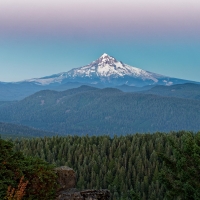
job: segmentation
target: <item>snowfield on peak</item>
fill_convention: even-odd
[[[90,83],[90,84],[94,83],[98,83],[110,85],[120,85],[125,84],[133,86],[140,86],[157,84],[166,85],[170,85],[189,81],[168,77],[147,71],[125,64],[122,62],[117,60],[113,57],[105,53],[96,60],[85,66],[73,69],[67,72],[60,73],[45,77],[26,80],[26,82],[33,82],[36,84],[40,85],[61,84],[69,82],[75,82]]]
[[[128,65],[116,60],[114,57],[109,56],[109,55],[104,53],[101,57],[89,64],[85,66],[78,68],[73,69],[66,73],[66,77],[94,77],[111,78],[109,77],[115,78],[127,76],[141,78],[144,80],[149,79],[153,80],[154,82],[158,82],[157,81],[156,77],[163,77],[163,76],[153,73],[134,67]]]

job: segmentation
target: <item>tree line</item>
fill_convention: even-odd
[[[166,198],[166,186],[160,181],[159,176],[160,172],[164,169],[165,161],[159,157],[159,153],[163,153],[170,158],[174,156],[173,148],[169,140],[169,138],[179,146],[181,143],[183,136],[187,132],[181,131],[179,132],[172,132],[169,134],[164,133],[144,134],[140,134],[121,136],[115,136],[112,138],[106,135],[102,136],[71,136],[61,137],[57,136],[50,138],[49,137],[17,140],[14,141],[14,147],[15,151],[22,151],[27,156],[36,156],[56,166],[61,166],[66,165],[73,168],[77,174],[77,187],[80,189],[86,189],[93,188],[95,189],[106,188],[110,190],[112,195],[112,199],[133,199],[132,195],[135,194],[138,198],[143,200],[156,199],[162,200]]]

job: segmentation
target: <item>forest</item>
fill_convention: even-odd
[[[169,86],[159,85],[157,85],[149,89],[150,90],[143,91],[140,93],[147,94],[153,94],[162,96],[175,97],[189,99],[193,99],[200,100],[200,85],[198,84],[191,83],[187,83],[185,84],[177,84]]]
[[[81,87],[60,92],[48,90],[38,92],[20,101],[0,106],[0,121],[22,125],[36,128],[51,132],[55,132],[64,135],[68,134],[77,135],[83,135],[87,134],[92,135],[98,135],[107,134],[112,135],[117,134],[117,135],[133,133],[141,133],[148,132],[152,133],[157,131],[164,132],[184,130],[189,131],[196,131],[200,130],[200,101],[196,99],[191,99],[159,96],[154,94],[128,93],[123,92],[117,89],[111,88],[100,89],[87,86],[81,86]],[[180,93],[183,94],[185,90]]]
[[[14,151],[21,151],[26,156],[35,156],[55,166],[61,166],[66,165],[73,168],[77,174],[77,186],[80,190],[89,188],[98,189],[102,188],[111,190],[112,200],[123,199],[138,199],[145,200],[150,199],[154,200],[173,199],[177,199],[173,193],[173,183],[179,183],[179,190],[180,194],[185,194],[184,198],[188,195],[186,190],[180,185],[186,183],[188,178],[182,178],[182,173],[187,174],[187,169],[190,169],[190,165],[195,159],[194,166],[195,162],[199,161],[200,150],[200,132],[196,133],[181,131],[178,132],[146,134],[138,134],[122,136],[117,136],[111,137],[106,135],[102,136],[68,136],[62,137],[58,136],[50,137],[27,139],[17,139],[12,141],[14,144]],[[184,144],[184,138],[188,135],[191,142],[198,135],[197,142],[191,143],[190,142],[188,150]],[[174,178],[174,169],[166,168],[166,163],[170,163],[175,168],[180,168]],[[193,192],[189,199],[199,199],[199,194]],[[194,183],[195,177],[199,178],[200,175],[189,172]],[[176,167],[176,160],[181,156],[185,161],[181,161],[177,167]],[[199,192],[196,185],[193,185],[192,188]],[[183,149],[183,153],[177,157],[177,152],[181,152]],[[198,156],[194,158],[189,157],[194,154]],[[176,180],[171,183],[169,185],[169,180]],[[188,164],[187,159],[191,159]],[[194,198],[194,193],[198,198]],[[168,199],[167,195],[172,195]],[[176,184],[174,188],[178,188]],[[188,182],[189,186],[191,181]]]
[[[38,137],[51,136],[55,135],[57,134],[49,131],[40,130],[33,128],[21,125],[15,124],[6,123],[0,122],[0,134],[2,138],[27,138]]]

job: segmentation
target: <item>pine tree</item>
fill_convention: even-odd
[[[200,168],[200,132],[196,134],[190,133],[188,132],[182,137],[181,144],[177,142],[171,138],[170,141],[171,145],[173,148],[173,157],[170,157],[163,153],[158,155],[165,161],[165,166],[160,175],[160,180],[164,185],[167,191],[167,196],[172,199],[174,198],[187,199],[195,200],[200,199],[200,172],[199,174]]]

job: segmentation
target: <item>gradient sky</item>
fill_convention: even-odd
[[[104,53],[111,55],[127,64],[150,71],[169,76],[191,80],[200,81],[200,0],[134,0],[103,0],[101,1],[87,0],[2,0],[0,2],[0,81],[18,81],[35,77],[41,77],[61,72],[65,72],[75,67],[79,67],[87,64],[96,59]]]

